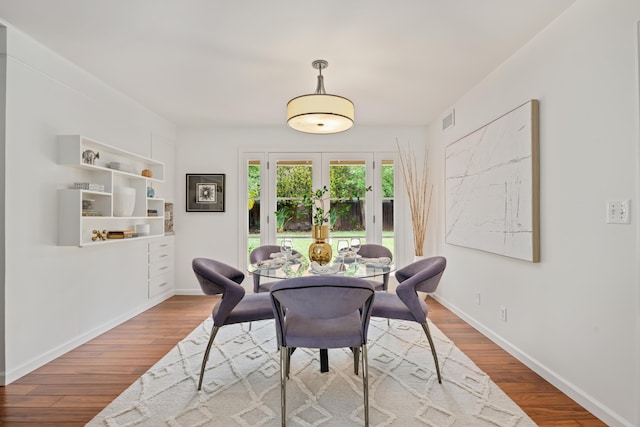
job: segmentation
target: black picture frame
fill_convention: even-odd
[[[225,212],[225,174],[186,174],[186,212]]]

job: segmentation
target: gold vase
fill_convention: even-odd
[[[328,225],[324,225],[320,226],[312,226],[312,237],[314,241],[309,248],[309,257],[310,261],[314,261],[321,265],[327,264],[331,261],[332,253],[331,245],[326,242],[329,234],[329,230]]]

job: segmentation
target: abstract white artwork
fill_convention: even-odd
[[[452,244],[481,250],[533,262],[539,262],[539,176],[538,153],[538,100],[531,100],[446,147],[446,242]]]

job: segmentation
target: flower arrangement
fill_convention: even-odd
[[[327,208],[326,205],[330,204],[329,189],[324,185],[323,187],[315,190],[309,190],[303,194],[302,204],[311,214],[313,226],[329,225],[334,223],[337,218],[341,213],[335,208]],[[360,188],[354,187],[349,190],[349,194],[345,197],[332,199],[335,201],[343,201],[353,199],[359,200],[367,191],[371,191],[373,187]]]
[[[417,256],[424,256],[423,250],[433,191],[433,184],[430,185],[428,181],[428,157],[426,152],[424,153],[422,169],[418,172],[416,158],[410,146],[403,152],[398,142],[398,149],[402,174],[409,201],[412,224],[414,243],[414,254]]]

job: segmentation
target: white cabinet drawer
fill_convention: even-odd
[[[171,251],[173,248],[173,238],[163,238],[161,239],[154,239],[154,241],[148,243],[148,249],[149,253],[153,253],[157,251],[162,251],[167,250]]]
[[[160,261],[164,259],[171,259],[173,254],[171,248],[164,248],[151,252],[149,252],[148,258],[148,262],[150,263],[154,263]]]
[[[148,297],[152,298],[166,292],[169,292],[173,287],[173,272],[168,272],[149,279],[148,286]]]
[[[172,258],[165,258],[158,261],[149,264],[148,269],[148,278],[152,278],[165,273],[171,272],[173,271],[172,264]]]

